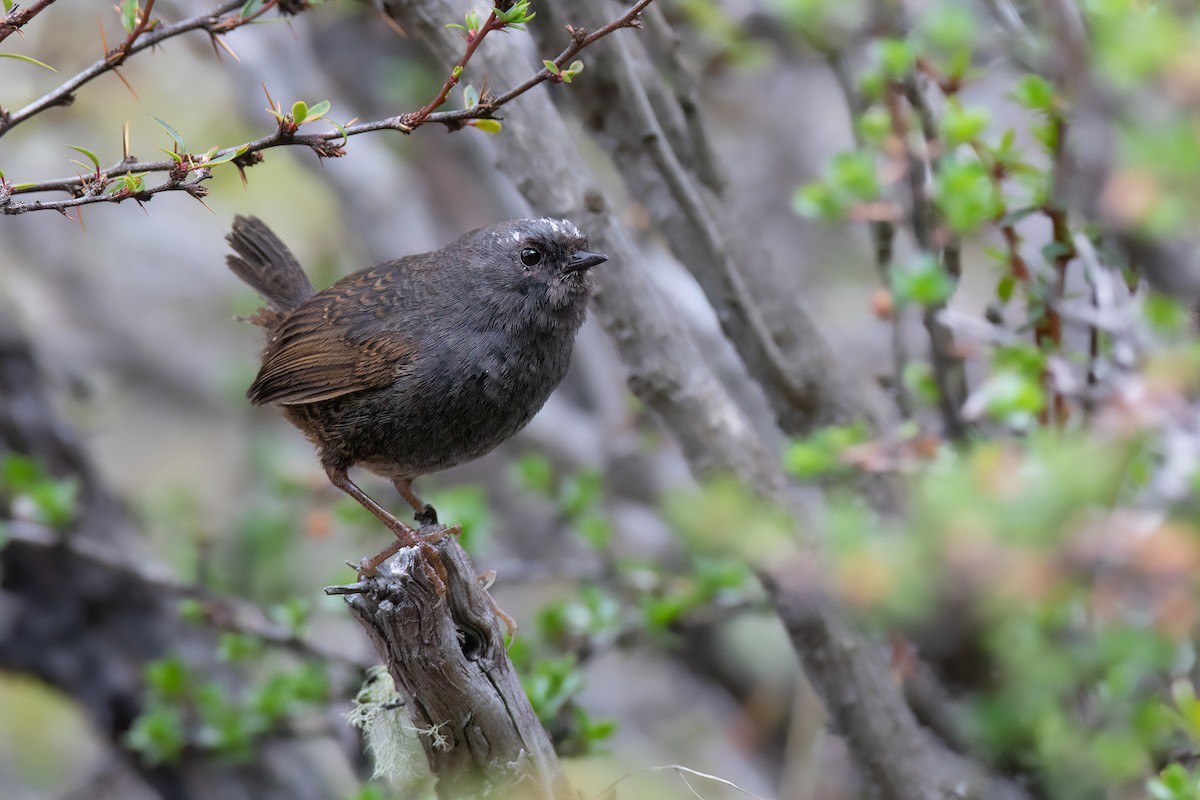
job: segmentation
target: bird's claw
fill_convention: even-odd
[[[433,526],[438,525],[438,518],[436,510],[431,504],[425,504],[424,509],[419,513],[414,516],[415,521],[423,527]]]

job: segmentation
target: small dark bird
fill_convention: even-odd
[[[515,220],[472,231],[440,250],[401,258],[349,275],[318,293],[289,249],[257,218],[237,216],[227,238],[235,253],[226,258],[230,269],[269,303],[248,319],[267,332],[261,370],[246,394],[255,405],[274,404],[319,448],[321,462],[332,483],[361,503],[393,531],[399,541],[363,565],[367,573],[401,547],[420,543],[419,535],[363,492],[347,475],[355,464],[390,479],[424,524],[436,524],[436,512],[413,492],[412,479],[483,456],[524,427],[566,375],[575,337],[584,319],[593,284],[588,270],[608,257],[588,250],[587,240],[566,220]]]

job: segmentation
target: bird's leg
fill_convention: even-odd
[[[364,561],[359,568],[360,573],[369,575],[374,573],[379,565],[404,547],[418,547],[426,557],[426,563],[430,568],[427,573],[439,597],[445,597],[447,591],[445,582],[446,572],[439,553],[425,538],[420,536],[413,529],[396,518],[359,488],[349,477],[346,468],[327,466],[326,471],[329,478],[334,485],[352,497],[379,519],[393,532],[397,540],[374,556]]]
[[[416,512],[415,520],[423,526],[438,525],[437,513],[433,506],[423,501],[413,490],[411,478],[398,479],[393,482],[397,490]]]
[[[345,468],[327,467],[326,471],[329,478],[335,486],[352,497],[386,525],[394,534],[403,546],[417,546],[419,542],[416,532],[410,527],[396,518],[359,488],[350,478]]]

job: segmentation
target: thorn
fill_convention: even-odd
[[[116,67],[115,66],[112,70],[131,93],[135,99],[140,99],[137,93]]]
[[[129,162],[130,158],[130,143],[129,124],[127,120],[123,123],[123,162]]]
[[[215,211],[205,203],[205,201],[201,197],[193,195],[194,198],[212,214],[216,217]]]
[[[219,44],[236,62],[240,63],[240,58],[228,43],[223,39],[225,38],[213,35],[214,47]]]
[[[398,35],[404,38],[408,38],[408,34],[398,22],[388,14],[381,9],[379,13],[382,17],[386,25]]]

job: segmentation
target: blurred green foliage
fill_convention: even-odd
[[[7,509],[6,517],[23,518],[58,529],[64,528],[74,518],[79,487],[74,478],[59,480],[50,475],[41,463],[27,456],[14,453],[0,454],[0,499]]]
[[[942,630],[942,651],[967,634],[987,666],[984,678],[960,687],[971,746],[988,762],[1025,776],[1042,796],[1074,799],[1146,791],[1153,798],[1197,798],[1200,788],[1192,766],[1199,742],[1195,638],[1200,626],[1200,536],[1194,499],[1177,487],[1200,488],[1197,466],[1170,456],[1189,447],[1170,416],[1194,405],[1199,389],[1194,309],[1142,287],[1126,304],[1141,316],[1121,324],[1095,311],[1096,327],[1063,314],[1066,305],[1095,303],[1100,269],[1121,289],[1139,282],[1096,224],[1073,216],[1063,197],[1081,76],[1071,75],[1067,91],[1036,69],[1046,55],[1065,46],[1054,29],[1031,26],[1004,44],[1031,56],[994,71],[995,19],[975,5],[936,2],[868,29],[867,3],[826,0],[777,0],[776,6],[801,41],[845,68],[850,63],[858,147],[833,157],[818,180],[796,189],[792,207],[799,215],[826,221],[868,221],[914,243],[916,252],[879,263],[890,302],[875,306],[881,317],[936,309],[955,299],[966,276],[983,272],[995,288],[981,332],[952,356],[972,361],[971,386],[962,408],[971,433],[955,444],[921,432],[941,413],[937,369],[929,358],[900,356],[895,377],[918,407],[907,425],[875,436],[829,427],[788,445],[783,464],[796,479],[834,487],[819,520],[829,548],[831,589],[881,630]],[[1200,210],[1200,104],[1200,31],[1190,5],[1138,0],[1087,0],[1078,4],[1094,62],[1119,144],[1100,203],[1109,218],[1155,235],[1186,233]],[[849,493],[848,480],[858,470],[895,473],[905,479],[905,519],[882,518]],[[988,90],[972,91],[982,81],[1003,87],[1019,112],[999,115]],[[759,525],[753,500],[734,500],[744,530]],[[709,499],[738,491],[734,485],[707,486]],[[851,59],[856,34],[865,37],[865,59]],[[751,556],[763,546],[728,548]]]
[[[306,714],[317,713],[331,699],[325,664],[311,659],[291,664],[283,654],[269,651],[267,643],[254,634],[228,630],[218,636],[215,648],[216,669],[200,669],[175,654],[147,663],[143,675],[146,685],[145,706],[125,736],[125,743],[150,765],[175,762],[186,749],[206,752],[239,764],[253,759],[257,743],[291,721]],[[279,607],[272,615],[289,625],[293,634],[304,630],[304,615],[296,603]],[[199,602],[191,599],[181,602],[180,615],[183,620],[195,625],[204,621]]]

